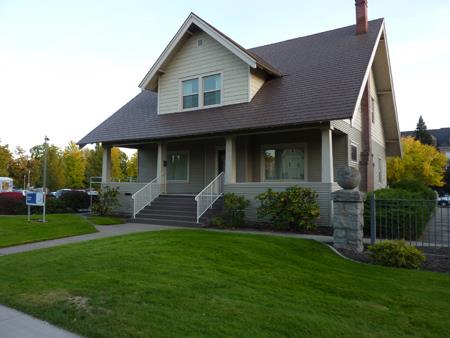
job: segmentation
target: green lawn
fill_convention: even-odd
[[[9,256],[0,257],[0,303],[14,307],[88,337],[291,337],[449,337],[450,327],[450,275],[379,267],[355,263],[338,257],[326,247],[313,241],[257,235],[247,235],[194,230],[171,230],[136,234],[81,243]]]
[[[113,225],[122,224],[124,223],[123,219],[119,217],[109,216],[90,216],[86,218],[91,222],[97,225]]]
[[[4,247],[45,240],[96,232],[96,230],[87,220],[80,216],[75,214],[52,214],[46,215],[47,223],[37,222],[37,220],[42,218],[42,215],[32,215],[32,221],[28,221],[26,216],[0,216],[0,247]]]

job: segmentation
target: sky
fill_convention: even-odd
[[[86,1],[42,0],[38,1],[0,0],[0,142],[14,148],[19,145],[26,149],[42,142],[46,134],[52,143],[64,148],[70,140],[77,141],[140,92],[138,85],[188,15],[192,11],[245,47],[253,47],[354,24],[355,20],[354,0],[288,1],[237,1],[231,0],[218,2],[196,1]],[[369,0],[369,19],[385,17],[399,119],[401,130],[414,129],[419,116],[423,115],[428,128],[450,127],[449,83],[450,73],[450,1],[430,0]]]

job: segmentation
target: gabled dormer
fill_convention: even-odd
[[[164,114],[209,108],[226,105],[249,102],[268,79],[282,75],[273,67],[256,55],[250,52],[207,23],[192,12],[140,84],[140,88],[158,92],[158,114]]]

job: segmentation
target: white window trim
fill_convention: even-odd
[[[350,163],[354,165],[358,165],[359,159],[359,144],[355,142],[351,141],[350,143],[349,152],[349,159]],[[355,146],[356,148],[356,153],[357,157],[355,162],[352,158],[352,146]]]
[[[186,154],[187,156],[187,179],[185,180],[172,180],[167,177],[167,182],[176,183],[189,183],[190,181],[190,154],[189,150],[169,150],[171,151],[167,151],[167,168],[168,166],[169,160],[169,156],[172,154],[176,153],[177,154]]]
[[[266,182],[308,182],[308,156],[307,143],[303,142],[298,143],[289,143],[269,144],[261,145],[260,158],[260,173],[261,181]],[[276,149],[297,148],[303,147],[304,151],[304,179],[266,179],[265,174],[265,170],[264,151],[268,149]]]
[[[185,112],[186,111],[192,111],[202,109],[207,109],[222,106],[223,104],[223,95],[224,91],[223,82],[223,71],[213,71],[211,72],[203,73],[198,75],[181,78],[179,80],[179,111]],[[220,75],[220,104],[209,105],[205,106],[204,103],[203,78],[213,75]],[[190,108],[183,108],[183,82],[188,80],[192,80],[194,79],[198,79],[198,91],[199,98],[198,103],[198,107]]]

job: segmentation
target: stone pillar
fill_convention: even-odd
[[[106,145],[102,145],[103,152],[102,165],[102,183],[110,182],[111,180],[111,146]]]
[[[360,184],[360,175],[357,169],[350,167],[346,167],[338,171],[337,179],[339,184],[343,189],[332,193],[334,212],[332,223],[334,230],[333,234],[335,247],[351,250],[357,252],[361,252],[364,250],[363,243],[364,206],[364,194],[359,191],[354,189]]]
[[[235,136],[229,136],[226,138],[225,161],[225,184],[229,184],[236,183],[236,140]]]

